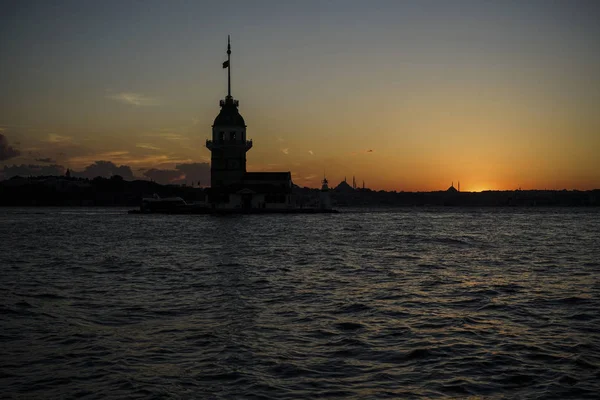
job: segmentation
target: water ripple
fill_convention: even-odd
[[[21,398],[205,398],[209,399],[386,398],[597,398],[600,386],[600,290],[598,283],[600,252],[600,214],[597,210],[541,209],[443,209],[359,211],[327,216],[129,216],[116,209],[0,209],[0,300],[1,345],[0,380],[3,396]]]

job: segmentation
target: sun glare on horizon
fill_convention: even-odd
[[[257,142],[248,156],[255,170],[290,170],[301,184],[320,187],[319,176],[324,166],[337,180],[354,175],[374,190],[444,191],[457,176],[465,179],[461,191],[511,190],[517,187],[589,190],[600,186],[600,143],[598,115],[600,52],[588,51],[600,47],[596,8],[578,1],[543,5],[544,13],[531,12],[531,7],[509,2],[493,5],[462,0],[429,8],[418,2],[393,2],[375,7],[364,2],[340,5],[317,2],[299,8],[286,2],[270,7],[240,3],[233,17],[227,4],[195,2],[170,6],[156,1],[152,7],[114,2],[107,5],[72,2],[28,2],[17,2],[0,21],[0,77],[0,137],[0,173],[5,179],[15,175],[55,174],[68,168],[81,172],[100,161],[131,169],[131,175],[145,180],[149,175],[165,183],[173,179],[186,181],[177,165],[207,163],[211,156],[204,143],[219,111],[218,101],[228,94],[228,74],[223,70],[228,33],[231,37],[231,94],[240,101],[249,137]]]

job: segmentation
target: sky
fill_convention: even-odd
[[[232,94],[238,101],[254,145],[247,155],[248,171],[291,171],[295,184],[317,188],[324,174],[335,185],[346,177],[375,190],[419,191],[442,190],[459,181],[463,191],[530,189],[600,189],[600,2],[594,1],[373,0],[287,1],[20,1],[0,2],[0,172],[6,179],[12,171],[49,170],[100,171],[104,166],[129,167],[134,178],[180,181],[205,178],[211,153],[204,147],[221,100],[227,93],[227,72],[221,65],[226,58],[227,34],[232,36]]]

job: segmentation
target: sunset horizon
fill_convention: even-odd
[[[228,1],[184,0],[6,0],[0,8],[0,284],[4,356],[0,360],[2,396],[20,398],[372,399],[503,398],[593,399],[600,393],[600,16],[599,0],[382,0]]]
[[[382,1],[377,9],[358,2],[308,3],[304,6],[266,2],[250,5],[236,2],[231,12],[224,6],[201,3],[176,3],[172,7],[160,2],[97,5],[66,1],[53,5],[37,2],[12,3],[3,14],[0,41],[2,52],[0,95],[0,177],[63,174],[68,169],[86,176],[120,174],[127,178],[210,186],[210,152],[205,146],[221,100],[227,95],[227,75],[221,65],[226,58],[227,34],[232,34],[232,90],[254,145],[247,155],[248,172],[289,171],[296,186],[319,188],[325,175],[332,186],[355,176],[359,187],[390,191],[439,191],[459,182],[464,193],[492,190],[590,190],[600,188],[600,78],[599,27],[595,23],[599,8],[591,2],[546,5],[542,2],[487,4],[467,0],[453,3],[425,2],[394,3]]]

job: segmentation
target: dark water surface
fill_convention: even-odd
[[[407,209],[373,212],[349,212],[337,215],[161,216],[128,215],[119,209],[0,209],[0,395],[22,398],[199,398],[204,399],[389,398],[478,397],[487,398],[600,398],[600,209],[490,209]]]

